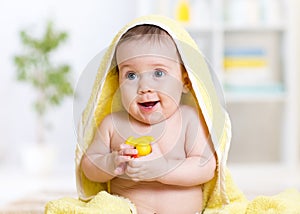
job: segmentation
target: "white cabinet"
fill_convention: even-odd
[[[143,15],[151,13],[158,13],[175,18],[175,11],[179,1],[187,1],[190,6],[190,21],[183,24],[193,37],[204,54],[208,59],[215,72],[223,84],[227,106],[232,121],[233,129],[232,144],[228,162],[247,163],[254,163],[259,162],[283,164],[289,166],[296,166],[299,161],[299,144],[296,138],[296,120],[293,116],[293,91],[289,88],[294,88],[295,82],[292,75],[293,70],[290,65],[290,49],[292,44],[289,39],[290,28],[289,21],[289,0],[158,0],[154,1],[138,0],[138,15]]]

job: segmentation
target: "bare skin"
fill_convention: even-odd
[[[126,113],[122,112],[113,114],[105,118],[99,130],[108,130],[107,136],[101,136],[99,131],[97,136],[93,144],[89,149],[82,161],[82,167],[88,178],[95,181],[104,182],[111,180],[111,193],[123,196],[130,199],[136,206],[139,213],[193,213],[200,212],[202,208],[201,200],[202,196],[201,184],[210,180],[214,176],[215,161],[205,130],[201,129],[202,125],[198,119],[197,114],[191,107],[185,106],[181,106],[175,114],[162,123],[152,125],[142,124],[138,121],[130,119]],[[154,136],[156,140],[152,145],[152,153],[147,156],[133,159],[125,155],[136,154],[136,151],[129,146],[124,144],[127,137],[134,135],[135,132],[144,133],[140,136],[147,135]],[[120,164],[125,162],[127,166],[124,170],[119,168]],[[104,146],[101,142],[108,142],[103,138],[107,137],[110,143]],[[110,164],[103,164],[108,160],[112,160]],[[118,120],[118,125],[113,121]],[[118,126],[123,127],[123,129],[118,129]]]
[[[137,42],[133,43],[129,41],[119,46],[116,56],[118,62],[120,91],[124,111],[109,114],[102,122],[98,128],[93,142],[82,159],[81,167],[86,176],[92,181],[101,182],[111,181],[111,193],[128,198],[135,204],[139,214],[156,213],[162,214],[175,213],[196,213],[202,211],[202,190],[201,185],[207,182],[213,178],[216,166],[213,147],[202,114],[189,106],[181,105],[181,95],[188,92],[185,79],[187,75],[180,64],[174,43],[167,42],[164,48],[164,43],[158,45],[143,41],[142,43]],[[131,158],[131,155],[137,154],[137,150],[125,143],[126,139],[131,136],[138,137],[147,135],[156,138],[152,145],[152,151],[149,155],[137,158]],[[157,56],[163,48],[168,57]],[[155,55],[149,54],[143,55],[149,50],[155,50]],[[134,53],[126,50],[134,50]]]

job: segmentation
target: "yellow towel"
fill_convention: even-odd
[[[83,201],[71,198],[64,198],[48,202],[45,209],[45,213],[50,214],[71,214],[69,213],[84,214],[137,214],[136,209],[134,205],[127,199],[118,196],[114,196],[110,194],[105,191],[101,191],[92,199],[88,202],[83,202]]]
[[[197,101],[202,112],[208,127],[217,153],[218,163],[216,174],[216,179],[209,183],[207,187],[212,190],[216,188],[215,194],[223,204],[229,202],[224,183],[225,175],[225,167],[231,136],[231,130],[229,118],[227,113],[221,105],[214,86],[209,69],[202,54],[194,41],[182,26],[170,19],[160,16],[153,15],[139,18],[131,22],[122,29],[116,36],[106,52],[100,65],[91,96],[83,114],[79,125],[78,144],[76,154],[76,165],[77,185],[79,197],[84,200],[88,200],[95,195],[101,190],[108,190],[108,184],[100,184],[89,181],[84,175],[79,167],[82,156],[86,149],[92,142],[96,128],[101,122],[104,117],[113,111],[117,111],[122,108],[121,101],[115,98],[118,87],[118,77],[115,71],[115,66],[111,66],[115,47],[121,36],[129,29],[140,24],[151,24],[156,25],[166,30],[174,40],[187,70],[193,89],[193,93]],[[206,200],[205,204],[209,202],[209,196],[206,196]],[[191,98],[185,97],[186,103]]]
[[[109,206],[112,208],[120,202],[114,202],[119,197],[106,194],[103,191],[109,192],[109,183],[95,183],[86,178],[80,168],[81,158],[93,139],[95,131],[105,116],[115,111],[119,111],[122,107],[121,102],[115,95],[118,89],[118,77],[114,71],[115,69],[113,58],[115,47],[121,36],[129,29],[137,25],[144,24],[150,24],[158,26],[166,30],[174,40],[187,71],[192,87],[192,93],[188,96],[193,96],[192,99],[197,101],[198,107],[202,112],[211,136],[216,154],[217,162],[217,166],[214,179],[203,185],[203,203],[204,213],[263,213],[267,206],[274,205],[274,212],[271,211],[267,213],[278,213],[277,210],[284,210],[288,206],[281,206],[280,203],[289,204],[288,207],[294,207],[299,206],[299,193],[291,192],[283,193],[277,197],[271,198],[260,197],[250,203],[234,183],[226,166],[227,157],[231,139],[231,124],[227,113],[221,104],[210,72],[203,55],[194,41],[182,26],[170,19],[160,16],[152,15],[138,18],[126,25],[115,37],[104,55],[97,74],[89,101],[84,111],[79,125],[78,140],[76,151],[76,169],[77,187],[79,200],[65,198],[55,201],[49,202],[46,207],[46,213],[80,213],[85,209],[85,213],[92,212],[95,207],[99,209],[101,200],[113,197]],[[131,213],[126,207],[123,212],[115,211],[117,212],[110,211],[106,213]],[[124,199],[132,211],[134,213],[135,209],[129,201]],[[183,102],[188,104],[191,97],[185,97]],[[288,195],[289,200],[280,200]],[[296,199],[296,203],[291,199]],[[273,204],[279,204],[277,207]]]

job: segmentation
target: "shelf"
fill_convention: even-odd
[[[283,92],[272,93],[264,92],[251,92],[253,93],[247,92],[249,93],[243,92],[239,92],[225,91],[225,99],[227,103],[244,102],[284,102],[286,99],[286,94]]]
[[[233,102],[284,102],[286,99],[286,93],[284,90],[283,86],[280,84],[268,84],[270,85],[265,84],[267,85],[247,86],[236,86],[226,85],[224,86],[225,90],[225,99],[228,103]]]
[[[210,26],[201,26],[187,25],[183,25],[183,26],[189,33],[194,34],[209,33],[211,33],[215,30]]]
[[[286,29],[286,25],[283,23],[277,23],[275,24],[270,24],[250,25],[246,25],[248,24],[242,25],[226,24],[222,25],[210,26],[209,25],[203,26],[194,26],[196,25],[183,24],[183,25],[187,30],[189,32],[193,34],[202,33],[223,32],[227,33],[234,32],[263,32],[261,33],[268,32],[284,32]]]
[[[241,25],[237,25],[225,24],[223,28],[224,32],[263,32],[261,33],[268,32],[284,32],[286,29],[286,25],[283,24],[285,23],[278,23],[276,24],[269,24],[251,25],[246,25],[246,24],[242,26]]]

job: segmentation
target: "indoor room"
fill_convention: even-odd
[[[151,14],[158,14],[175,20],[186,29],[199,48],[211,72],[215,78],[214,82],[218,88],[218,95],[230,118],[232,135],[228,154],[227,165],[236,184],[250,201],[261,195],[272,196],[291,188],[300,191],[300,87],[298,83],[300,79],[300,2],[296,0],[124,0],[97,1],[93,0],[80,1],[62,0],[32,0],[22,1],[12,0],[1,4],[0,13],[1,38],[0,43],[1,74],[0,83],[0,97],[1,101],[0,124],[1,141],[0,146],[0,213],[44,213],[45,204],[49,201],[65,197],[77,198],[75,167],[75,153],[78,138],[80,117],[88,102],[101,59],[114,37],[122,27],[135,18]]]

